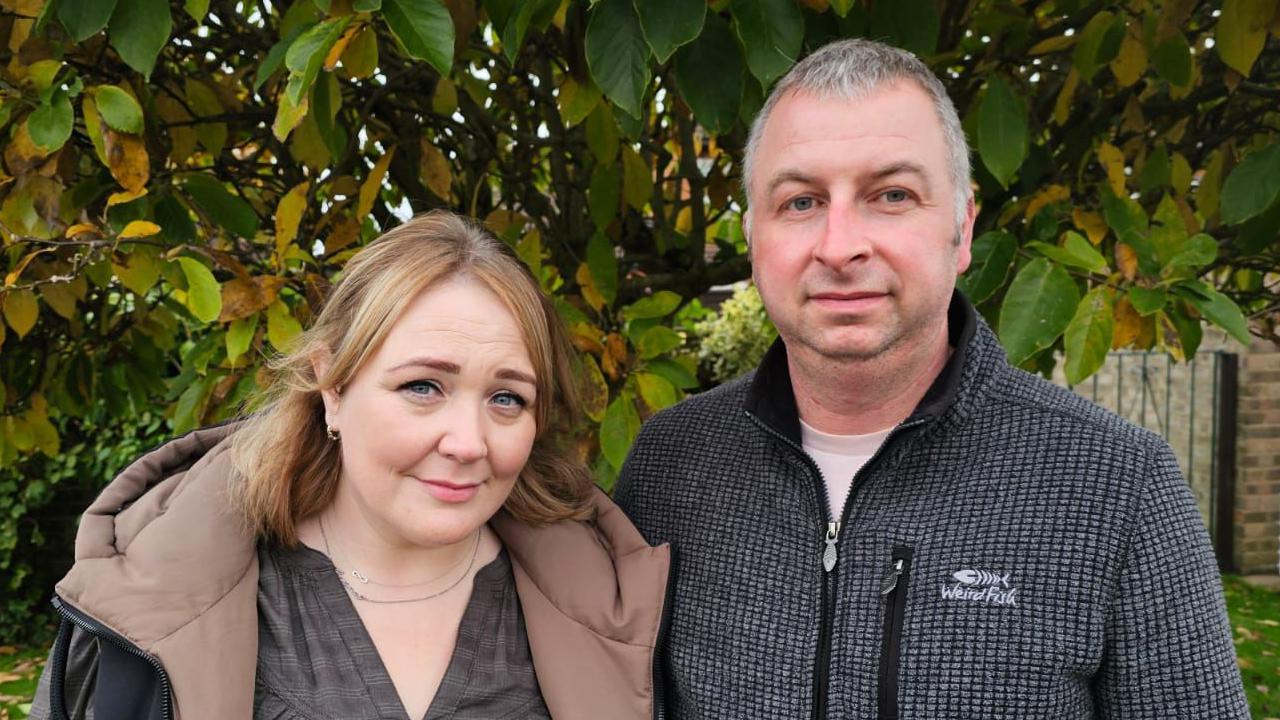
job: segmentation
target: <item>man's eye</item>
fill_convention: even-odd
[[[812,209],[814,205],[814,199],[811,197],[803,196],[791,200],[787,203],[790,209],[798,211],[806,211]]]
[[[910,197],[906,191],[898,189],[894,189],[883,193],[882,197],[887,201],[891,203],[899,203],[907,201]]]

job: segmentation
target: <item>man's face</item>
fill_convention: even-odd
[[[787,95],[776,105],[761,135],[750,193],[750,239],[754,279],[769,314],[790,349],[810,351],[832,360],[862,360],[944,336],[945,317],[957,275],[968,266],[974,212],[971,203],[963,227],[956,228],[954,196],[941,124],[927,95],[914,82],[903,81],[877,89],[862,99],[821,99],[805,93]]]

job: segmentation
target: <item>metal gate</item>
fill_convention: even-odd
[[[1213,542],[1220,567],[1227,572],[1232,562],[1236,434],[1236,406],[1238,391],[1238,356],[1220,351],[1199,352],[1186,363],[1177,363],[1166,353],[1125,351],[1110,353],[1102,369],[1073,390],[1132,422],[1162,435],[1171,445],[1197,501]]]

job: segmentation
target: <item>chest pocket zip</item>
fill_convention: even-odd
[[[896,720],[899,716],[899,703],[898,699],[901,637],[905,613],[913,551],[910,547],[898,545],[892,548],[891,563],[881,583],[881,594],[885,599],[884,615],[878,689],[878,720]]]

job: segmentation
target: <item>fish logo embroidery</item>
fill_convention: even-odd
[[[983,603],[988,605],[1017,606],[1018,589],[1010,586],[1011,572],[999,572],[982,569],[961,569],[951,574],[954,584],[942,584],[941,595],[944,600],[960,600]]]

